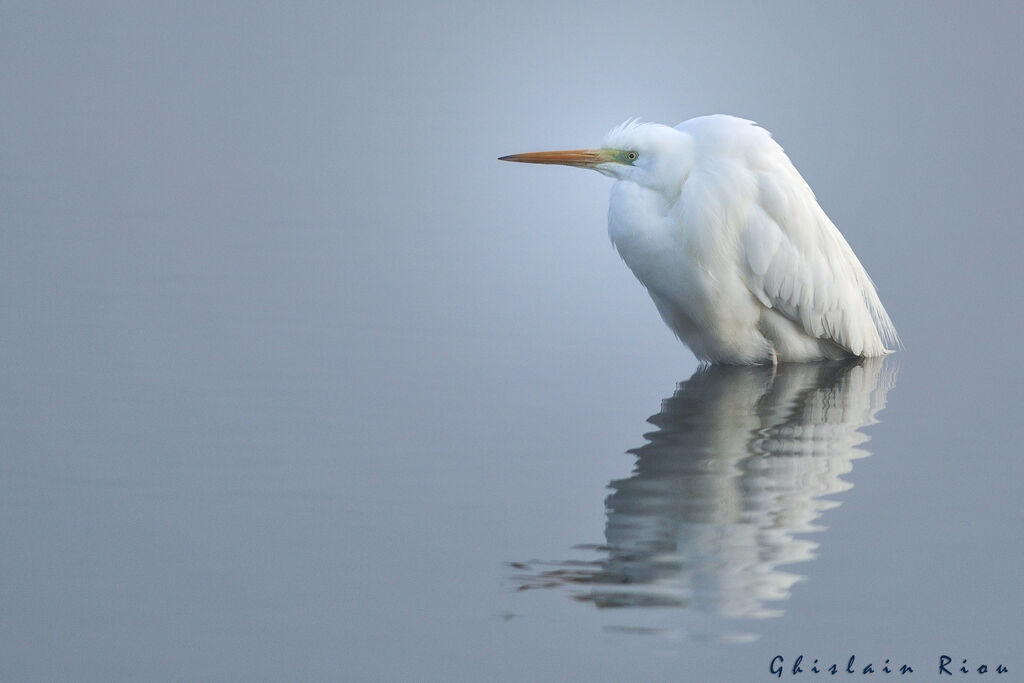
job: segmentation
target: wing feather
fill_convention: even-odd
[[[899,339],[870,279],[851,248],[817,203],[811,190],[776,144],[777,151],[757,176],[758,200],[746,218],[740,239],[746,286],[761,303],[800,325],[809,335],[834,342],[855,355],[880,355],[887,352],[886,344],[899,345]]]

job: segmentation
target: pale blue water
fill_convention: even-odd
[[[13,679],[278,678],[466,680],[538,678],[756,680],[775,656],[905,662],[922,671],[934,669],[941,654],[1016,667],[1020,618],[1011,596],[1019,585],[1018,425],[1008,382],[949,382],[909,353],[853,365],[708,370],[674,383],[649,378],[659,372],[609,369],[608,359],[566,356],[560,367],[510,354],[496,361],[469,340],[427,363],[378,336],[362,370],[284,366],[200,372],[201,368],[94,371],[38,367],[6,370],[11,399],[4,408],[2,641],[6,676]]]
[[[844,363],[792,364],[778,368],[714,367],[701,369],[662,404],[662,411],[647,420],[656,428],[643,437],[649,442],[630,452],[637,458],[631,477],[610,481],[604,544],[593,548],[601,558],[589,562],[569,561],[532,575],[521,575],[522,589],[555,587],[559,582],[584,588],[573,596],[603,608],[677,607],[731,620],[751,628],[757,620],[782,616],[795,585],[806,577],[797,565],[814,560],[820,547],[812,534],[826,530],[822,518],[826,511],[841,504],[836,497],[854,486],[842,477],[852,472],[855,460],[871,454],[862,446],[868,439],[862,428],[875,423],[897,375],[895,359],[874,359]],[[711,636],[733,640],[758,640],[758,634],[721,632]],[[719,628],[713,619],[708,627]]]

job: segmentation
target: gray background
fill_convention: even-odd
[[[565,3],[361,5],[310,3],[4,3],[0,7],[0,371],[0,671],[5,679],[596,679],[735,680],[765,675],[772,654],[934,661],[940,653],[1020,667],[1020,454],[1021,212],[1023,13],[1011,3]],[[649,417],[696,366],[614,253],[604,233],[608,180],[571,169],[501,165],[500,154],[596,145],[605,131],[631,115],[669,124],[714,111],[743,115],[772,130],[867,266],[907,346],[899,379],[871,432],[873,457],[858,461],[840,507],[826,514],[817,560],[803,564],[784,618],[758,623],[759,641],[740,645],[694,641],[705,628],[691,612],[608,612],[568,600],[563,590],[517,592],[504,562],[567,556],[573,544],[603,542],[606,486],[629,473]],[[670,637],[623,633],[621,623],[646,628],[654,618]]]

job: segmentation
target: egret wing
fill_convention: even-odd
[[[867,273],[847,242],[821,209],[807,185],[784,156],[786,163],[759,172],[757,176],[758,197],[747,217],[740,234],[741,268],[746,285],[761,303],[797,323],[811,336],[832,341],[855,355],[880,355],[886,352],[886,344],[899,345],[898,337]]]

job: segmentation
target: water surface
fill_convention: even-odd
[[[520,574],[521,589],[552,587],[562,583],[583,588],[572,596],[602,608],[639,607],[675,607],[739,621],[752,629],[754,620],[785,615],[784,602],[803,578],[798,564],[814,560],[820,542],[808,534],[824,531],[821,515],[841,503],[834,496],[854,486],[842,477],[852,472],[854,460],[870,455],[861,445],[869,439],[861,428],[873,424],[895,382],[897,362],[890,357],[835,363],[793,364],[771,367],[702,367],[663,402],[661,411],[647,420],[657,429],[644,435],[648,443],[629,452],[637,458],[631,477],[610,481],[604,544],[593,549],[602,556],[600,560],[566,562],[532,576]],[[756,634],[721,633],[725,639],[757,639]],[[529,569],[529,563],[514,563],[516,568]]]

